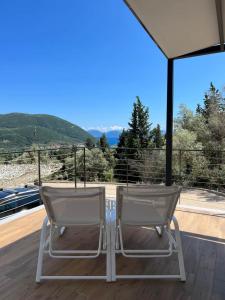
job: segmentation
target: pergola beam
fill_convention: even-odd
[[[174,59],[179,59],[195,57],[205,55],[220,53],[221,51],[221,45],[215,45],[217,46],[213,46],[199,50],[183,55],[182,56],[174,57]],[[222,48],[224,49],[225,44],[224,43]]]
[[[216,7],[216,11],[217,17],[218,28],[220,43],[220,47],[221,51],[224,51],[224,38],[223,23],[222,6],[222,1],[220,0],[215,0]]]

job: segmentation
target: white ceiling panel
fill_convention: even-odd
[[[168,58],[173,58],[216,45],[220,43],[215,0],[124,0],[148,32]],[[223,26],[225,35],[225,0],[222,0],[222,11],[224,22]]]

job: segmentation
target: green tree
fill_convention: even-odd
[[[109,169],[109,164],[105,158],[102,151],[98,148],[94,148],[90,150],[86,149],[85,154],[85,166],[86,180],[89,181],[100,181],[105,180],[104,175],[110,168]],[[84,152],[85,151],[81,150],[77,152],[77,163],[78,173],[81,180],[85,180],[84,167]]]
[[[149,146],[150,136],[150,130],[151,124],[149,121],[149,109],[143,105],[139,97],[137,96],[135,101],[133,105],[133,109],[132,113],[131,120],[128,124],[129,125],[127,137],[127,146],[131,148],[146,148]]]
[[[115,170],[115,177],[121,181],[129,180],[131,182],[136,182],[141,180],[141,176],[140,171],[143,166],[143,153],[144,149],[148,149],[150,145],[150,130],[151,124],[149,121],[149,112],[148,108],[143,105],[138,95],[134,103],[130,121],[128,124],[128,129],[123,131],[120,136],[118,146],[116,150],[115,157],[117,158],[114,170]]]
[[[127,167],[126,158],[127,147],[127,143],[128,131],[124,129],[123,130],[119,137],[119,141],[114,155],[115,157],[114,176],[114,177],[120,181],[124,182],[126,180],[126,176],[127,170],[126,172]]]
[[[88,137],[85,142],[85,146],[90,150],[95,147],[95,145],[92,139]]]
[[[147,148],[149,144],[150,132],[150,128],[152,124],[149,121],[149,109],[142,104],[139,97],[137,96],[136,104],[137,106],[138,125],[138,135],[140,143],[141,148]]]
[[[102,151],[105,152],[106,152],[107,149],[109,149],[109,146],[106,135],[107,134],[103,133],[99,140],[98,144]]]
[[[189,109],[188,109],[186,105],[182,104],[179,107],[179,112],[178,110],[177,118],[175,118],[175,130],[182,129],[193,130],[195,126],[194,125],[194,116],[193,112]]]
[[[205,93],[205,95],[203,101],[203,107],[200,107],[202,106],[198,104],[197,107],[196,112],[204,116],[206,122],[208,122],[211,115],[215,113],[216,112],[220,112],[225,110],[225,101],[220,91],[214,86],[212,82],[211,81],[209,91]]]
[[[196,119],[198,116],[198,126],[195,126],[195,130],[198,135],[198,139],[202,142],[204,149],[209,150],[220,150],[225,149],[225,128],[224,124],[225,116],[225,99],[220,91],[211,83],[209,90],[204,97],[203,106],[198,105],[196,111]]]
[[[98,146],[101,150],[104,156],[108,163],[110,168],[113,168],[114,166],[115,159],[113,153],[113,149],[110,148],[107,138],[105,133],[103,133],[98,142]],[[112,178],[112,173],[111,176]]]
[[[151,139],[153,143],[156,148],[162,148],[165,143],[165,140],[163,135],[162,134],[161,129],[159,124],[157,124],[157,126],[152,130],[150,134],[151,138]]]
[[[120,135],[119,137],[119,141],[117,146],[118,150],[118,151],[123,150],[120,148],[124,148],[127,147],[127,141],[128,131],[124,129],[123,130]]]
[[[192,150],[201,149],[201,151],[184,151],[180,152],[182,164],[179,167],[178,163],[180,159],[177,151],[174,151],[174,173],[176,174],[181,167],[181,175],[183,176],[184,180],[192,184],[203,186],[213,186],[221,180],[224,173],[223,169],[224,161],[224,155],[221,150],[225,150],[225,128],[224,124],[225,116],[225,100],[221,92],[211,83],[209,90],[205,93],[202,105],[197,104],[196,112],[195,114],[184,106],[181,106],[178,114],[178,118],[175,121],[174,148]]]

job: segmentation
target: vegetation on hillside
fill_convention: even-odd
[[[85,140],[89,138],[93,143],[96,140],[88,133],[84,130],[78,126],[55,116],[39,114],[34,115],[30,114],[14,113],[8,114],[0,115],[0,149],[8,150],[17,149],[28,148],[35,144],[41,146],[59,145],[83,143],[84,144]]]

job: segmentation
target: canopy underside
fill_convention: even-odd
[[[225,29],[225,0],[125,0],[125,2],[151,37],[166,56],[168,58],[176,58],[200,50],[220,45],[220,50],[224,51]]]

